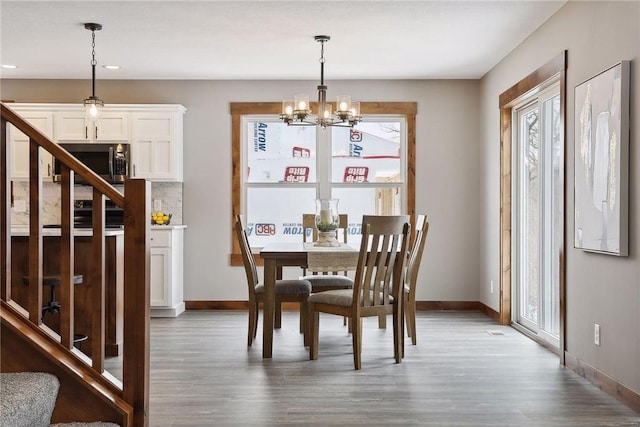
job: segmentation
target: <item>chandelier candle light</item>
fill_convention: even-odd
[[[316,211],[315,222],[318,233],[318,238],[314,245],[314,246],[325,247],[338,247],[340,244],[337,239],[337,229],[339,225],[338,204],[338,199],[316,199]]]
[[[84,23],[84,27],[92,32],[92,58],[91,62],[92,72],[92,95],[88,98],[84,100],[84,104],[87,118],[92,119],[98,117],[104,105],[103,101],[95,95],[96,71],[97,62],[95,58],[95,31],[98,31],[102,29],[102,25],[97,23]]]
[[[317,116],[313,116],[310,108],[309,95],[296,95],[293,100],[284,100],[282,106],[282,113],[279,117],[288,125],[300,126],[313,125],[319,125],[323,127],[332,126],[352,127],[358,123],[361,119],[360,112],[360,103],[351,100],[351,96],[345,95],[337,96],[336,110],[332,115],[332,105],[326,103],[326,95],[327,87],[324,83],[324,66],[325,62],[324,53],[324,43],[330,41],[330,36],[324,35],[318,35],[313,38],[321,44],[320,69],[320,85],[317,86],[318,92],[318,111]]]

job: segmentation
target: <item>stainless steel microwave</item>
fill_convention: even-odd
[[[65,149],[95,173],[111,184],[123,183],[129,177],[130,151],[129,144],[112,144],[90,143],[82,143],[80,144],[59,144]],[[61,163],[54,158],[54,172],[53,181],[58,183],[61,179]],[[75,184],[86,184],[83,178],[75,173]]]

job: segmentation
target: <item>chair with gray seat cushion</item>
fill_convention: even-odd
[[[402,297],[408,240],[410,227],[409,216],[370,216],[364,215],[362,226],[362,237],[353,289],[331,290],[312,294],[309,298],[310,333],[310,359],[314,360],[318,358],[319,312],[349,317],[352,327],[352,341],[355,370],[361,369],[362,326],[361,319],[365,317],[393,314],[394,355],[396,363],[400,363],[403,356],[404,327],[402,305],[397,303]]]
[[[251,346],[257,332],[258,313],[259,305],[264,299],[264,286],[259,284],[256,265],[249,244],[248,239],[241,216],[237,214],[235,225],[236,235],[238,239],[246,275],[247,279],[249,302],[249,313],[248,346]],[[279,322],[282,302],[300,302],[300,333],[306,333],[308,326],[307,308],[308,300],[311,290],[311,283],[306,280],[277,280],[275,288],[276,316],[276,322],[275,327],[281,327]]]
[[[347,270],[338,270],[330,271],[326,269],[320,270],[314,269],[314,265],[308,265],[306,269],[303,269],[303,279],[308,280],[312,285],[312,292],[320,292],[328,290],[343,289],[351,289],[353,286],[353,279],[347,276]],[[317,231],[315,221],[315,214],[303,214],[303,243],[317,241]],[[338,235],[342,232],[342,242],[347,244],[347,236],[348,218],[346,214],[339,214],[339,225],[337,231]]]

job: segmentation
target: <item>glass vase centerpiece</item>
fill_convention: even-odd
[[[338,199],[316,199],[316,210],[315,221],[318,237],[313,246],[328,247],[337,247],[341,245],[337,239],[337,229],[339,224],[338,205]]]

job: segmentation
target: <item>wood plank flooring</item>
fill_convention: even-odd
[[[350,337],[339,316],[321,316],[319,359],[311,362],[298,330],[297,312],[283,312],[283,327],[274,334],[273,360],[262,360],[261,326],[254,347],[246,348],[247,314],[241,311],[189,311],[174,319],[154,318],[151,323],[151,376],[150,427],[210,426],[598,426],[640,426],[640,415],[617,401],[571,371],[560,366],[557,356],[509,327],[500,326],[482,314],[475,312],[419,312],[417,320],[418,346],[413,346],[407,341],[403,364],[394,364],[392,330],[377,330],[377,319],[365,319],[361,371],[354,371]],[[500,331],[504,335],[490,335],[488,331]]]

